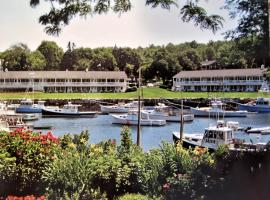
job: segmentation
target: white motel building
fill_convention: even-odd
[[[87,93],[96,92],[125,92],[127,88],[127,74],[123,71],[0,71],[0,91],[30,91],[57,92],[61,92],[65,93],[72,92],[83,92]]]
[[[265,69],[257,68],[253,68],[249,69],[233,69],[211,70],[185,71],[180,72],[173,77],[173,90],[176,91],[258,91],[261,87],[264,82],[264,75]]]

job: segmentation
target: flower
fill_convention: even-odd
[[[163,190],[166,191],[170,189],[170,184],[169,183],[165,183],[163,186]]]

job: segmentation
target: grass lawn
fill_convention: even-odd
[[[40,93],[40,92],[32,94],[33,93],[25,93],[12,92],[8,93],[0,93],[0,100],[17,99],[27,98],[44,99],[136,99],[138,95],[138,92],[118,93]],[[147,99],[148,98],[219,98],[217,97],[224,98],[249,98],[266,97],[270,97],[270,94],[265,93],[251,92],[210,92],[212,93],[204,92],[174,92],[159,88],[143,88],[143,98]]]

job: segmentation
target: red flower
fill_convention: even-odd
[[[169,183],[165,183],[163,186],[163,190],[166,191],[170,189],[170,184]]]

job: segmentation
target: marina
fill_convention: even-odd
[[[39,120],[33,122],[33,125],[36,126],[49,125],[53,127],[52,132],[57,136],[61,136],[67,133],[74,134],[82,132],[80,131],[88,130],[90,134],[90,143],[97,143],[102,141],[111,139],[115,139],[119,142],[122,125],[112,124],[113,120],[110,115],[98,115],[94,118],[44,118],[40,117]],[[179,131],[180,123],[171,122],[167,122],[165,126],[142,126],[141,128],[142,146],[145,151],[155,148],[159,147],[162,141],[173,142],[172,133],[174,131]],[[260,114],[251,114],[244,118],[240,117],[226,118],[228,120],[238,121],[241,127],[264,127],[269,126],[270,122],[270,113],[262,113]],[[195,117],[193,122],[189,122],[184,124],[184,132],[191,133],[199,133],[204,132],[205,127],[208,127],[209,124],[216,124],[216,119],[211,118],[207,118]],[[247,134],[243,132],[235,135],[239,138],[244,139],[250,141],[250,139],[255,142],[266,142],[270,141],[270,135],[252,134]],[[136,136],[137,130],[136,126],[129,126],[130,130],[131,129],[133,141],[136,142]],[[47,129],[42,131],[46,133]]]

